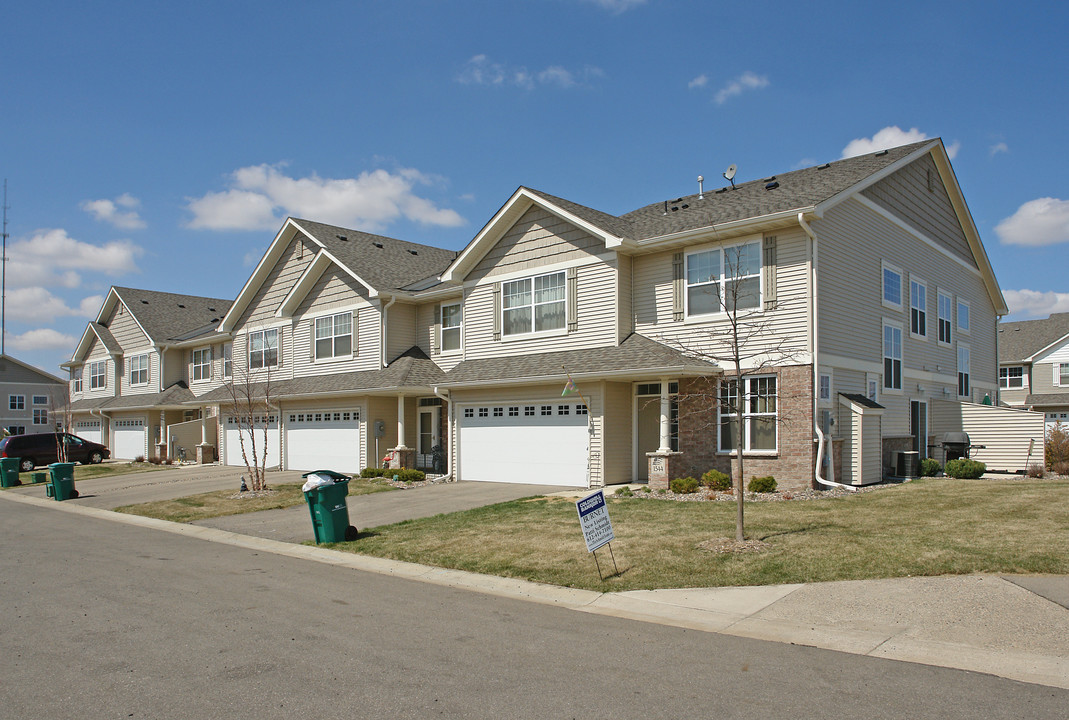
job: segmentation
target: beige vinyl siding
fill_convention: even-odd
[[[617,274],[617,335],[618,341],[622,341],[634,331],[634,314],[632,300],[632,281],[633,259],[629,256],[616,254]]]
[[[632,430],[633,406],[632,385],[628,383],[602,382],[601,394],[604,399],[604,432],[601,438],[602,452],[602,465],[604,469],[604,484],[608,485],[631,482],[633,478],[632,455]]]
[[[888,210],[975,267],[976,263],[966,238],[932,157],[928,154],[864,190],[862,194]]]
[[[132,347],[126,350],[122,362],[122,371],[119,382],[120,394],[124,396],[129,395],[154,394],[160,392],[159,380],[160,376],[159,359],[158,354],[150,348],[139,349]],[[130,360],[143,355],[148,355],[149,364],[148,383],[140,385],[130,385]]]
[[[105,325],[115,338],[124,352],[148,346],[152,343],[138,325],[129,311],[120,300],[116,305]]]
[[[1016,388],[1001,388],[999,396],[1000,401],[1011,406],[1023,406],[1027,397],[1032,391],[1026,388],[1022,389]]]
[[[85,356],[83,368],[83,391],[79,397],[88,398],[112,397],[116,395],[116,384],[115,363],[99,339],[94,336],[91,340]],[[91,380],[90,367],[94,362],[106,361],[106,369],[105,373],[106,383],[105,388],[91,389]]]
[[[367,400],[368,409],[367,428],[369,466],[380,467],[382,458],[388,450],[398,445],[397,421],[397,396],[388,396],[384,397],[370,396]],[[417,424],[418,398],[414,396],[405,397],[405,445],[410,448],[417,448],[418,429]],[[385,433],[378,443],[379,455],[375,457],[374,421],[383,420]]]
[[[538,206],[532,206],[502,237],[467,276],[466,280],[477,280],[517,271],[536,269],[565,262],[593,257],[604,250],[604,243],[580,229]]]
[[[334,264],[325,270],[299,305],[293,317],[300,317],[311,314],[322,315],[334,309],[347,309],[359,298],[367,300],[369,296],[367,288]]]
[[[354,345],[356,352],[352,358],[334,360],[330,359],[316,361],[314,357],[314,330],[316,318],[329,313],[315,313],[302,317],[295,323],[292,334],[293,364],[292,372],[295,377],[309,376],[378,369],[380,365],[380,346],[378,338],[380,319],[379,309],[367,301],[361,301],[359,306],[344,309],[353,313]],[[337,306],[333,310],[341,310]]]
[[[506,336],[498,342],[493,339],[494,292],[492,282],[486,282],[470,289],[464,301],[464,336],[463,343],[465,359],[506,356],[536,352],[545,352],[615,345],[616,341],[616,275],[614,263],[598,262],[577,267],[577,308],[578,330],[568,333],[534,333]]]
[[[306,248],[298,233],[283,252],[263,283],[257,291],[235,327],[235,333],[241,332],[249,328],[258,329],[263,326],[269,326],[276,320],[275,313],[282,301],[314,258],[314,252],[310,246]]]
[[[399,356],[417,344],[417,305],[397,302],[386,311],[387,323],[387,363],[391,362]]]
[[[162,386],[166,388],[178,381],[185,381],[189,385],[190,374],[188,361],[189,357],[189,349],[169,349],[164,353]],[[206,391],[198,386],[196,389],[190,388],[196,394]]]
[[[721,365],[730,353],[724,343],[718,340],[729,326],[726,315],[720,315],[704,321],[673,321],[672,260],[675,250],[634,258],[634,299],[635,331],[671,346],[681,345],[722,357]],[[784,350],[797,362],[806,361],[809,347],[808,280],[809,271],[807,238],[799,228],[777,232],[777,306],[772,310],[756,313],[753,322],[767,325],[769,342],[777,342],[782,338],[789,338]],[[756,240],[760,242],[760,237],[733,239],[726,244]],[[716,243],[690,246],[687,251],[708,247],[716,247]],[[773,362],[784,360],[783,353]]]
[[[1069,392],[1069,385],[1060,385],[1059,372],[1059,364],[1064,363],[1069,363],[1069,343],[1063,345],[1036,357],[1033,365],[1031,381],[1032,385],[1031,392],[1036,394],[1059,393]]]
[[[416,306],[416,345],[428,355],[433,357],[432,349],[436,343],[433,337],[435,326],[438,303],[430,302]]]
[[[936,401],[931,404],[931,425],[930,432],[938,437],[946,432],[963,431],[968,433],[971,445],[982,445],[986,447],[970,451],[970,457],[984,463],[988,470],[1015,472],[1025,471],[1030,463],[1044,463],[1044,413],[1026,410],[948,401]]]

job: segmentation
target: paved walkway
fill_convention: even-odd
[[[501,596],[571,608],[580,611],[758,639],[819,647],[844,652],[980,672],[1069,690],[1069,576],[950,576],[733,588],[711,588],[600,593],[362,556],[212,527],[179,524],[110,512],[81,499],[60,503],[44,499],[43,488],[4,490],[0,499],[44,505],[59,511],[80,513],[247,548]],[[458,506],[501,493],[500,484],[467,490],[482,483],[460,483],[355,498],[383,498],[381,515],[367,509],[368,527],[379,518],[393,518],[399,509],[393,502],[411,503],[412,511],[432,514],[418,498],[425,493],[434,512],[451,512],[450,502]],[[175,492],[175,485],[193,487],[193,477],[171,483],[160,476],[155,482],[156,493]],[[530,495],[539,491],[532,486],[512,486],[512,494]],[[252,531],[268,532],[269,521],[257,528],[256,521],[246,518]],[[233,477],[200,477],[203,482],[232,482]],[[427,492],[433,488],[446,488],[434,495]],[[78,485],[90,491],[90,480]],[[122,493],[113,489],[113,502]],[[129,494],[148,492],[131,488]]]

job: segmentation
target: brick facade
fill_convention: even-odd
[[[812,365],[797,365],[771,368],[765,374],[776,374],[778,395],[777,452],[774,456],[744,454],[744,485],[754,476],[774,476],[780,490],[812,488],[816,447],[813,441],[812,408]],[[707,471],[714,468],[734,476],[738,463],[732,456],[717,452],[717,383],[703,378],[681,380],[679,384],[679,446],[682,456],[677,477],[690,476],[698,478]],[[724,374],[728,379],[734,374]]]

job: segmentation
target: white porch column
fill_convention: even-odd
[[[661,378],[660,383],[660,415],[659,438],[659,447],[657,452],[670,452],[670,412],[669,383],[668,378]]]
[[[398,399],[397,414],[397,424],[398,442],[396,447],[399,449],[404,449],[408,446],[405,445],[405,395],[398,394]]]
[[[201,444],[207,444],[206,416],[203,410],[201,412]]]

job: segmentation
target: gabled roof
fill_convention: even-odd
[[[89,322],[69,362],[63,363],[60,367],[68,367],[81,361],[85,356],[94,338],[102,344],[109,354],[114,356],[122,354],[122,348],[108,328],[97,322]]]
[[[66,381],[58,377],[37,368],[6,354],[0,354],[0,373],[3,373],[9,370],[7,363],[12,363],[20,368],[30,375],[38,377],[41,383],[66,385]],[[0,374],[0,381],[4,381],[4,376]]]
[[[1055,313],[1044,319],[1000,323],[998,331],[998,359],[1000,363],[1017,362],[1029,362],[1044,350],[1056,344],[1069,340],[1069,313]]]
[[[158,410],[166,408],[178,409],[182,408],[195,398],[184,381],[178,381],[159,393],[140,394],[112,397],[79,399],[71,404],[71,410],[75,412],[93,410],[113,411],[118,410]]]
[[[96,322],[101,322],[110,314],[113,294],[123,303],[153,344],[159,345],[186,335],[193,331],[217,325],[230,307],[231,301],[223,299],[113,286]]]

